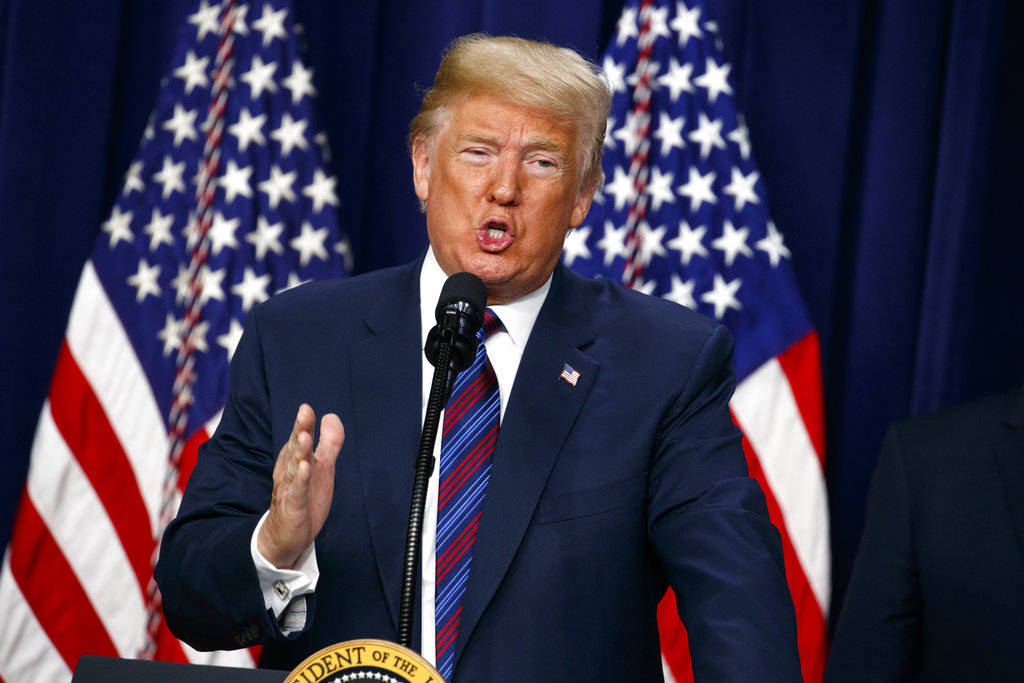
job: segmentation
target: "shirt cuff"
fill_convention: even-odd
[[[266,608],[272,612],[286,634],[292,631],[304,629],[305,622],[306,595],[314,592],[319,578],[319,571],[316,559],[315,542],[309,545],[300,556],[294,569],[279,569],[272,564],[259,552],[257,541],[259,533],[270,511],[262,516],[253,533],[250,545],[251,555],[257,571]]]

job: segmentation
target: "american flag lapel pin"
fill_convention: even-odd
[[[580,373],[567,363],[564,363],[560,376],[561,379],[563,379],[571,385],[576,386],[577,382],[580,377]]]

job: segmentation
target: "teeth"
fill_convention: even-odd
[[[486,232],[487,236],[494,239],[498,239],[504,236],[505,232],[504,230],[496,228],[492,228],[488,227]]]

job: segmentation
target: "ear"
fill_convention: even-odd
[[[423,202],[427,201],[429,190],[430,162],[430,145],[428,140],[423,136],[419,136],[413,141],[411,158],[413,166],[413,179],[416,196]]]
[[[581,224],[586,216],[592,203],[596,188],[596,185],[582,189],[578,195],[570,217],[570,228],[575,228]]]

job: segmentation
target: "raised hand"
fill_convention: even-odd
[[[314,411],[308,404],[302,404],[299,408],[290,438],[282,448],[276,461],[273,476],[273,491],[269,513],[256,540],[259,552],[278,569],[293,568],[300,555],[313,541],[325,522],[332,501],[335,463],[344,439],[344,427],[336,414],[325,414],[321,420],[320,440],[314,453],[313,444]]]

